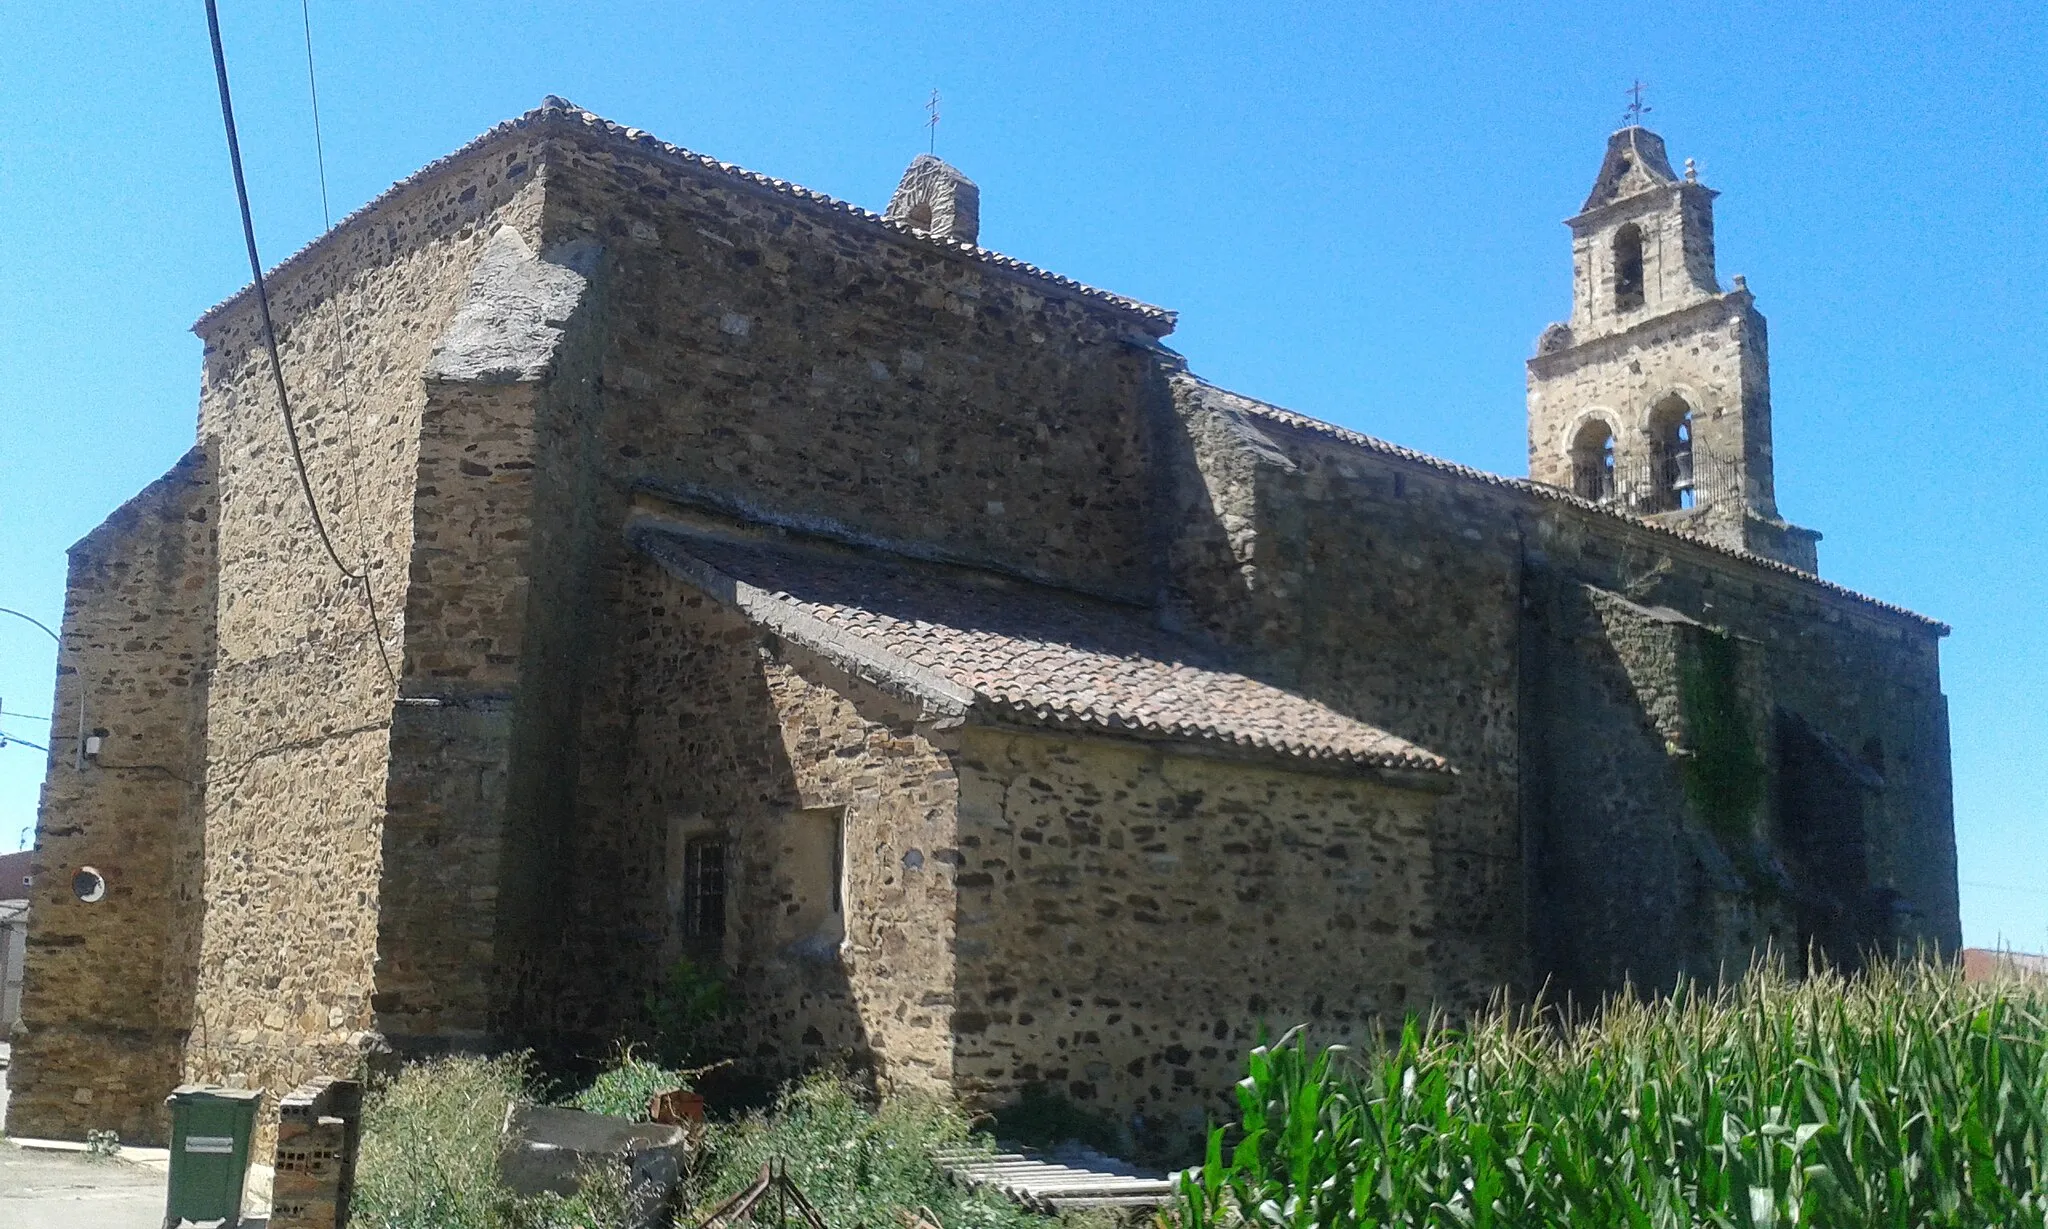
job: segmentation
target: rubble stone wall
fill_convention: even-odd
[[[886,1087],[933,1087],[950,1078],[950,946],[957,784],[949,755],[906,705],[794,648],[764,639],[748,622],[651,564],[638,561],[627,578],[619,631],[585,706],[586,722],[565,962],[576,973],[562,1028],[596,1046],[647,1035],[642,1005],[680,956],[707,963],[727,977],[738,1008],[734,1038],[765,1074],[787,1075],[831,1058],[872,1065]],[[727,840],[727,934],[712,953],[680,932],[683,841],[714,834]],[[842,913],[829,915],[833,825],[843,825]]]
[[[489,1037],[497,961],[495,948],[515,705],[521,693],[531,567],[532,508],[537,477],[534,418],[544,392],[536,383],[431,383],[422,423],[405,646],[408,693],[391,718],[390,773],[380,850],[382,867],[374,1009],[377,1031],[400,1052],[483,1046]]]
[[[42,796],[33,878],[21,1029],[14,1038],[8,1129],[13,1135],[81,1139],[88,1130],[116,1130],[127,1144],[162,1144],[168,1126],[162,1099],[179,1080],[183,1044],[191,1024],[200,898],[199,843],[208,684],[214,616],[215,476],[207,453],[197,448],[72,548],[52,725],[52,752]],[[105,881],[105,898],[89,903],[74,896],[73,877],[89,866]],[[99,754],[80,757],[80,727],[101,739]]]
[[[1939,628],[1791,577],[1740,563],[1698,546],[1569,507],[1547,502],[1528,527],[1533,572],[1546,574],[1535,583],[1595,584],[1641,606],[1677,611],[1734,640],[1746,686],[1753,680],[1757,752],[1766,762],[1767,807],[1781,824],[1793,819],[1781,805],[1786,788],[1769,729],[1775,714],[1789,714],[1873,772],[1861,813],[1872,891],[1896,893],[1899,908],[1868,940],[1877,945],[1928,943],[1947,950],[1960,945],[1946,700],[1939,684]],[[1549,743],[1597,743],[1602,716],[1558,702],[1531,702],[1549,728]],[[1564,758],[1529,757],[1530,789],[1555,792],[1544,780],[1548,771],[1568,789],[1581,788],[1562,772]],[[1572,822],[1563,800],[1550,804],[1556,823]],[[1771,847],[1781,857],[1789,833],[1771,833]]]
[[[1126,1124],[1146,1152],[1183,1155],[1210,1115],[1225,1115],[1244,1054],[1266,1026],[1276,1033],[1304,1022],[1322,1044],[1362,1039],[1432,1001],[1437,985],[1429,960],[1435,877],[1429,843],[1439,796],[1352,777],[1319,776],[1101,739],[1073,739],[971,726],[964,731],[961,757],[958,982],[952,1017],[957,1088],[975,1104],[1000,1105],[1034,1082]]]
[[[560,439],[536,479],[559,487],[534,505],[526,622],[509,736],[528,749],[511,758],[528,780],[510,792],[501,891],[531,903],[498,910],[502,1032],[538,1027],[560,1038],[599,1038],[639,1012],[639,986],[660,971],[673,922],[652,905],[605,906],[622,934],[648,936],[593,954],[594,939],[561,940],[554,931],[590,934],[585,893],[666,865],[658,850],[611,843],[622,697],[645,680],[620,671],[618,650],[638,634],[637,569],[619,532],[637,488],[741,518],[754,517],[1125,596],[1153,593],[1159,581],[1147,521],[1146,429],[1138,395],[1154,377],[1152,339],[1164,324],[997,268],[967,254],[692,167],[638,157],[566,134],[551,147],[539,250],[600,249],[583,325],[569,330],[576,378],[552,374],[541,413],[559,405]],[[726,748],[707,762],[768,772],[756,751]],[[944,1046],[904,1041],[916,1064],[943,1066]],[[786,800],[727,807],[777,822]],[[943,1018],[916,1006],[911,1031],[942,1027]],[[617,971],[611,990],[588,992],[598,968]],[[628,900],[661,901],[667,888],[625,893]],[[853,1026],[825,1021],[817,1033],[833,1039]],[[725,789],[691,779],[686,790]]]
[[[1663,607],[1733,638],[1762,691],[1753,701],[1763,728],[1778,708],[1799,715],[1842,747],[1882,762],[1884,782],[1863,809],[1873,884],[1901,896],[1901,934],[1953,947],[1958,941],[1945,705],[1938,682],[1938,628],[1635,523],[1349,441],[1338,432],[1247,413],[1242,400],[1184,379],[1173,386],[1184,442],[1175,489],[1183,508],[1172,556],[1189,622],[1256,655],[1272,678],[1449,757],[1461,777],[1437,815],[1434,962],[1447,1003],[1474,1003],[1496,984],[1532,987],[1574,965],[1571,951],[1601,952],[1584,988],[1611,990],[1621,969],[1643,981],[1678,968],[1712,978],[1723,954],[1766,941],[1781,920],[1712,900],[1721,871],[1678,847],[1689,815],[1678,768],[1644,696],[1625,684],[1650,662],[1555,594],[1591,584],[1644,607]],[[1645,851],[1622,879],[1657,881],[1648,903],[1609,872],[1636,847]],[[1625,926],[1620,919],[1642,909],[1671,919],[1671,928]],[[1767,776],[1776,772],[1767,728],[1756,733]],[[1601,842],[1585,835],[1588,815],[1612,820]],[[1555,861],[1570,847],[1588,854],[1579,865]]]
[[[1536,576],[1530,587],[1532,641],[1524,656],[1525,688],[1543,718],[1529,723],[1530,765],[1524,776],[1537,831],[1532,833],[1535,943],[1540,963],[1559,992],[1586,999],[1631,980],[1645,987],[1669,987],[1680,974],[1715,968],[1715,890],[1741,892],[1745,886],[1689,805],[1683,775],[1689,747],[1682,669],[1692,641],[1706,629],[1674,612],[1653,610],[1565,577]]]
[[[206,915],[188,1079],[268,1088],[277,1097],[310,1077],[353,1072],[372,1029],[394,687],[379,654],[380,639],[394,669],[412,671],[404,641],[428,363],[494,230],[502,224],[533,233],[538,213],[539,142],[519,135],[461,157],[337,229],[315,256],[288,264],[269,284],[308,477],[344,563],[368,569],[383,626],[372,627],[360,588],[341,579],[314,532],[285,441],[254,304],[245,296],[199,322],[206,347],[199,430],[219,457],[221,508],[217,661],[208,722]]]
[[[816,525],[1102,592],[1149,598],[1157,581],[1146,537],[1145,431],[1136,406],[1150,369],[1150,336],[1166,326],[997,268],[930,240],[848,220],[839,211],[572,139],[564,139],[549,190],[550,243],[586,238],[607,248],[611,342],[601,376],[609,413],[606,467],[617,483],[648,481],[728,507]]]
[[[1240,400],[1182,380],[1173,391],[1190,450],[1177,485],[1184,503],[1211,504],[1181,512],[1175,549],[1189,621],[1244,653],[1271,680],[1444,755],[1459,770],[1457,789],[1439,805],[1433,825],[1432,958],[1450,1002],[1477,1003],[1498,984],[1523,984],[1528,976],[1520,816],[1518,655],[1522,546],[1513,504],[1486,487],[1315,433],[1245,415]]]

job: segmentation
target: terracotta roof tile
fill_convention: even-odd
[[[999,721],[1198,742],[1295,761],[1438,774],[1453,771],[1443,757],[1316,702],[1235,671],[1208,650],[1153,627],[1139,609],[988,574],[892,557],[644,527],[633,532],[640,550],[784,637],[893,672],[896,678]]]

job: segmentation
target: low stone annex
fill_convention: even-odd
[[[552,98],[390,189],[268,278],[314,491],[372,595],[338,577],[308,526],[248,292],[208,311],[196,446],[72,550],[9,1129],[160,1141],[164,1090],[187,1080],[286,1089],[381,1055],[526,1045],[592,1055],[648,1030],[647,997],[685,957],[727,979],[749,1057],[768,1076],[843,1059],[892,1088],[943,1088],[988,1107],[1039,1083],[1125,1123],[1135,1147],[1169,1153],[1220,1106],[1258,1029],[1304,1021],[1333,1042],[1431,1005],[1464,1009],[1500,988],[1585,994],[1714,974],[1769,945],[1853,964],[1874,947],[1959,943],[1940,624],[1819,579],[1814,534],[1776,513],[1764,321],[1742,280],[1723,290],[1713,263],[1712,194],[1640,127],[1616,132],[1573,232],[1573,308],[1528,361],[1531,479],[1486,475],[1211,386],[1164,344],[1174,315],[978,248],[979,190],[953,167],[920,157],[882,216],[676,148]]]

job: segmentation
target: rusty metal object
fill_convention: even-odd
[[[647,1110],[649,1121],[667,1125],[686,1126],[705,1122],[705,1100],[701,1095],[687,1089],[678,1088],[657,1093],[650,1097]]]
[[[788,1177],[785,1160],[765,1162],[755,1182],[720,1205],[699,1225],[698,1229],[730,1229],[751,1214],[772,1195],[777,1200],[775,1219],[777,1225],[786,1224],[792,1205],[801,1222],[810,1229],[828,1229],[822,1216]]]

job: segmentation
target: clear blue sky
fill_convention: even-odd
[[[1330,420],[1504,474],[1525,472],[1522,365],[1539,330],[1569,307],[1567,216],[1583,198],[1633,77],[1650,83],[1651,124],[1718,189],[1722,277],[1745,273],[1771,323],[1779,493],[1787,516],[1822,530],[1825,575],[1954,623],[1943,657],[1952,716],[1966,939],[2048,951],[2048,515],[2029,501],[2048,491],[2048,89],[2048,7],[2041,4],[1560,3],[1555,5],[923,4],[312,3],[331,198],[338,215],[550,92],[689,147],[878,209],[924,136],[926,92],[943,91],[939,151],[980,183],[987,246],[1182,313],[1174,343],[1207,378]],[[16,15],[0,50],[0,604],[59,621],[65,549],[191,444],[200,363],[190,321],[246,280],[200,3],[48,5]],[[221,0],[262,244],[271,264],[317,235],[322,223],[297,0]],[[0,617],[0,700],[10,734],[44,740],[53,646],[28,624]],[[33,823],[41,756],[0,748],[0,850]]]

